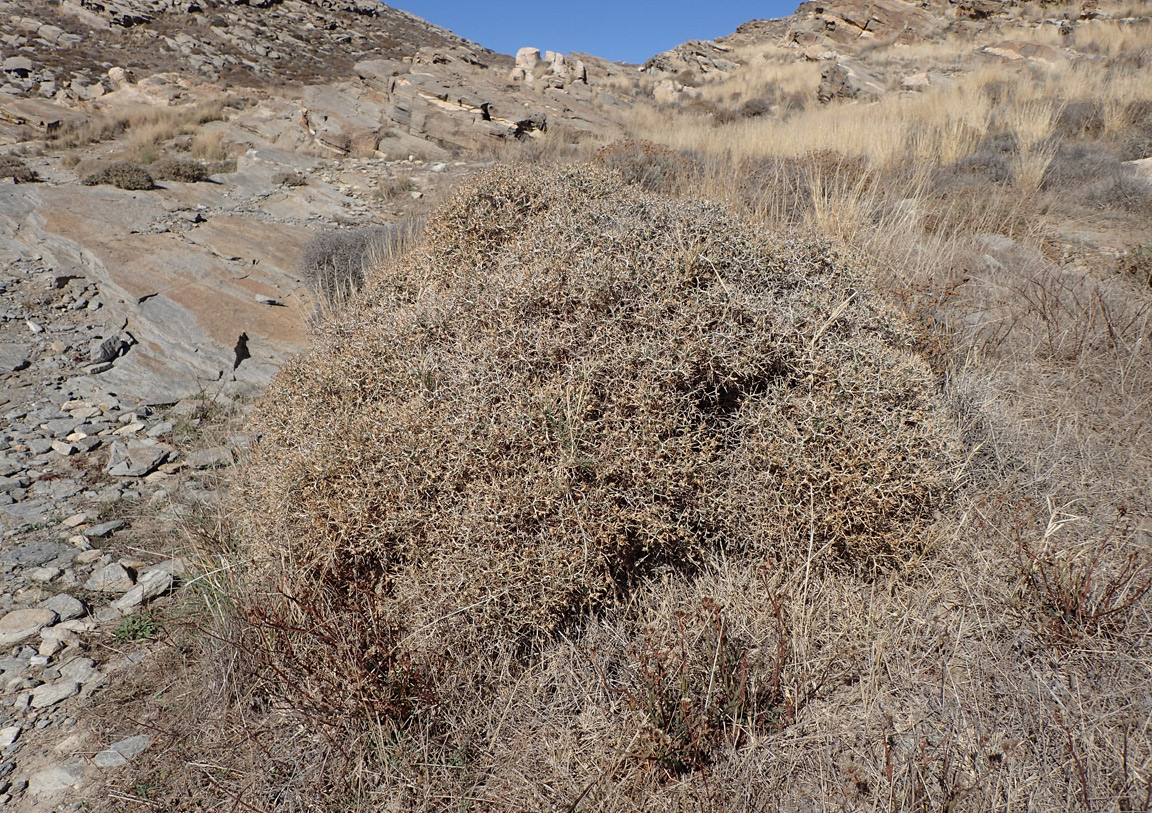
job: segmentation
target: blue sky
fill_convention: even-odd
[[[710,39],[731,33],[740,24],[749,20],[790,16],[801,0],[734,0],[730,2],[701,2],[697,0],[523,0],[389,0],[387,4],[414,14],[493,50],[512,55],[524,45],[561,52],[579,51],[614,60],[639,63],[688,39]]]

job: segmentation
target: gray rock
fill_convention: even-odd
[[[6,748],[15,742],[21,732],[20,726],[10,726],[0,729],[0,748]]]
[[[126,347],[126,343],[119,335],[101,340],[93,340],[89,353],[90,363],[99,364],[113,361],[120,355]]]
[[[7,521],[7,525],[38,525],[46,522],[52,514],[52,504],[46,500],[32,500],[0,507],[0,517]],[[7,555],[0,555],[0,562],[4,561]]]
[[[104,673],[96,668],[93,660],[85,657],[77,657],[62,665],[59,670],[62,678],[83,685],[103,683],[105,677]]]
[[[0,566],[34,567],[44,565],[65,556],[73,556],[77,553],[71,546],[61,543],[42,540],[25,544],[0,554]]]
[[[27,445],[32,454],[39,455],[49,452],[52,448],[52,440],[48,438],[38,437],[34,437],[27,440]]]
[[[108,537],[117,531],[127,527],[127,522],[123,520],[113,520],[93,526],[87,529],[84,534],[91,539],[103,539]]]
[[[8,647],[21,642],[34,635],[43,628],[56,622],[58,617],[56,612],[43,608],[13,610],[0,619],[0,647]]]
[[[24,369],[29,365],[29,349],[27,345],[5,342],[0,342],[0,372],[12,372]]]
[[[74,787],[82,781],[84,773],[84,762],[77,757],[60,764],[43,769],[32,775],[28,784],[28,793],[34,796],[55,793]]]
[[[133,588],[133,580],[125,568],[118,563],[112,563],[97,571],[85,582],[84,589],[96,592],[104,592],[125,593]]]
[[[223,446],[201,449],[188,453],[186,461],[191,468],[198,469],[204,469],[231,466],[234,462],[231,450]]]
[[[147,735],[139,735],[116,742],[105,750],[95,755],[94,761],[97,766],[104,769],[123,766],[138,756],[152,744],[152,738]]]
[[[126,444],[119,441],[114,442],[110,451],[107,473],[112,476],[135,477],[143,477],[154,471],[168,458],[171,448],[155,441],[143,440],[130,440]]]
[[[41,603],[40,608],[53,611],[57,614],[61,622],[81,617],[85,612],[85,606],[82,601],[66,593],[60,593]]]
[[[138,582],[119,599],[110,605],[123,613],[128,613],[133,609],[162,595],[170,589],[173,583],[172,574],[162,570],[155,570],[142,574]]]
[[[68,680],[55,683],[45,683],[32,690],[31,708],[48,708],[66,699],[75,696],[79,691],[80,685],[77,681]]]
[[[16,75],[23,78],[28,76],[33,70],[33,63],[27,57],[19,56],[13,56],[4,60],[2,64],[2,68],[4,72]]]

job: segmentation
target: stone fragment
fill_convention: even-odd
[[[105,678],[104,673],[97,669],[92,659],[84,657],[77,657],[58,668],[63,679],[85,685],[92,683],[101,684]]]
[[[79,691],[80,685],[77,681],[66,680],[56,683],[45,683],[32,690],[31,708],[47,708],[76,695]]]
[[[45,627],[55,623],[58,617],[56,612],[42,608],[13,610],[0,619],[0,648],[8,647],[21,642],[31,637]]]
[[[123,596],[111,605],[121,612],[126,613],[164,594],[173,585],[173,578],[171,574],[161,570],[156,570],[142,574],[140,580]]]
[[[55,612],[62,623],[82,616],[85,612],[85,606],[82,601],[66,593],[60,593],[39,604],[41,609],[46,609]]]
[[[231,466],[234,462],[231,450],[227,447],[220,446],[197,450],[189,453],[186,458],[187,464],[194,469],[204,469]]]
[[[132,589],[134,583],[129,573],[118,563],[111,563],[97,571],[85,582],[84,589],[96,592],[125,593]]]
[[[79,512],[81,513],[74,514],[63,520],[61,524],[67,528],[75,528],[90,520],[90,516],[85,512]]]
[[[15,372],[26,368],[29,364],[29,347],[26,345],[7,342],[0,342],[0,372]]]
[[[55,793],[74,787],[82,781],[84,773],[84,762],[78,758],[72,758],[63,763],[51,766],[34,773],[29,780],[27,792],[34,796]]]
[[[116,742],[107,749],[96,754],[94,761],[97,766],[104,769],[123,766],[138,756],[152,744],[152,738],[147,735],[139,735]]]
[[[128,526],[126,521],[117,519],[89,527],[85,532],[85,536],[91,539],[103,539],[109,537],[116,532]]]
[[[23,567],[31,567],[43,565],[64,556],[75,555],[75,549],[68,545],[42,540],[26,544],[0,554],[0,565]]]
[[[15,742],[21,732],[20,726],[10,726],[0,729],[0,749],[6,748]]]
[[[108,475],[128,477],[143,477],[155,470],[168,458],[171,448],[154,440],[127,440],[127,444],[116,440],[111,447],[107,469]]]
[[[25,571],[25,575],[32,581],[46,583],[50,582],[61,574],[61,568],[45,566],[33,568]]]

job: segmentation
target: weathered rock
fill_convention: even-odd
[[[126,528],[128,524],[125,520],[118,519],[112,520],[92,526],[85,530],[84,535],[91,539],[103,539],[109,537],[115,532],[120,530]]]
[[[43,608],[13,610],[0,619],[0,648],[8,647],[21,642],[33,636],[45,627],[55,623],[58,617],[56,612]]]
[[[19,56],[12,56],[5,59],[0,65],[5,73],[9,73],[22,78],[29,76],[33,70],[33,63],[27,57]]]
[[[0,372],[13,372],[25,369],[29,363],[29,345],[6,342],[0,342]]]
[[[39,604],[41,609],[50,610],[57,614],[62,623],[82,616],[85,612],[85,606],[83,602],[66,593],[60,593]]]
[[[97,571],[85,582],[84,589],[96,592],[125,593],[132,589],[134,583],[130,575],[123,566],[118,563],[111,563]]]
[[[168,457],[171,447],[150,439],[146,440],[130,440],[125,443],[118,441],[114,442],[109,453],[109,460],[106,470],[109,475],[125,477],[144,477],[157,469]]]
[[[884,93],[885,87],[879,77],[859,64],[848,62],[838,62],[822,72],[820,85],[817,93],[820,103],[827,103],[835,99],[877,98]]]
[[[152,738],[147,735],[138,735],[112,744],[109,748],[96,754],[94,758],[95,763],[99,768],[105,769],[123,766],[146,750],[152,744]]]
[[[101,684],[105,678],[104,673],[96,668],[93,660],[85,657],[76,657],[59,667],[59,671],[63,679],[87,686],[89,684]]]
[[[538,48],[524,47],[518,50],[515,57],[515,66],[526,72],[531,72],[537,65],[540,61],[541,53]]]
[[[234,462],[231,449],[227,447],[211,447],[204,449],[200,449],[189,453],[185,458],[188,466],[194,469],[204,469],[231,466]]]
[[[123,613],[129,613],[134,609],[162,595],[170,589],[173,583],[173,578],[172,574],[162,570],[156,570],[143,573],[137,583],[119,599],[113,602],[111,606]]]
[[[74,758],[60,764],[51,766],[35,773],[30,777],[27,792],[34,796],[57,793],[74,787],[82,781],[84,774],[84,762],[78,758]]]
[[[62,557],[74,557],[77,552],[73,547],[65,544],[43,540],[30,542],[0,554],[0,566],[34,567],[43,565]]]
[[[33,690],[30,704],[32,708],[48,708],[64,700],[74,696],[79,692],[80,685],[77,681],[66,680],[55,683],[44,683]]]

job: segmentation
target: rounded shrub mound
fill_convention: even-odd
[[[946,490],[947,445],[929,368],[910,352],[905,325],[875,303],[827,245],[769,242],[716,205],[646,196],[605,170],[497,168],[467,184],[429,225],[421,242],[393,266],[369,274],[360,296],[320,330],[314,351],[283,367],[256,412],[261,439],[244,476],[238,502],[251,548],[255,586],[248,610],[277,669],[310,697],[404,714],[460,664],[473,663],[500,640],[531,657],[535,644],[628,592],[656,571],[689,572],[718,552],[773,568],[806,549],[837,567],[865,568],[919,545]]]
[[[106,185],[112,185],[119,189],[133,191],[150,190],[154,188],[154,180],[147,170],[137,164],[125,161],[113,163],[83,178],[81,183],[87,186]]]

